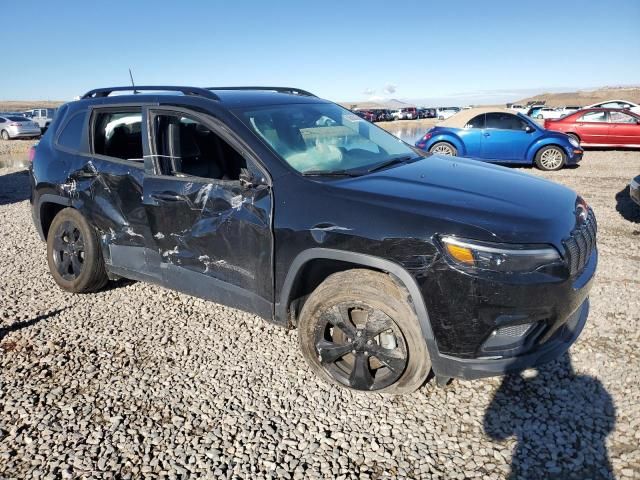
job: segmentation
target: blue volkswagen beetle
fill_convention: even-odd
[[[562,133],[546,130],[525,116],[505,109],[486,108],[464,110],[427,131],[416,143],[416,147],[436,154],[458,156],[494,163],[533,164],[543,170],[559,170],[564,166],[578,163],[582,158],[583,152],[578,142]]]

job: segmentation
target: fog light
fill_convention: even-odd
[[[486,351],[509,350],[517,347],[523,344],[527,336],[534,328],[537,322],[533,323],[529,323],[516,325],[512,325],[501,327],[493,331],[487,340],[483,344],[482,350]]]

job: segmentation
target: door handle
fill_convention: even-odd
[[[155,200],[167,202],[186,201],[186,197],[182,195],[171,193],[154,193],[150,195]]]
[[[490,135],[490,133],[486,132],[482,134],[484,135],[482,136],[489,137]]]

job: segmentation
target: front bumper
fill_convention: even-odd
[[[472,379],[502,375],[531,368],[556,359],[566,352],[579,336],[587,320],[589,311],[589,302],[588,297],[583,303],[554,334],[553,336],[539,347],[519,356],[503,358],[487,358],[465,359],[443,355],[439,356],[433,364],[434,371],[438,376],[455,378]]]
[[[598,249],[594,249],[584,269],[575,277],[555,279],[534,275],[529,278],[504,282],[471,276],[447,269],[442,264],[436,274],[428,277],[438,279],[421,285],[434,337],[429,349],[433,371],[437,376],[470,379],[503,374],[533,367],[556,358],[566,352],[579,335],[587,319],[589,308],[588,296],[597,265]],[[446,301],[438,301],[443,295]]]
[[[579,163],[583,158],[584,150],[583,150],[579,148],[567,148],[566,150],[568,155],[567,158],[567,164],[571,165]]]
[[[633,201],[638,205],[640,205],[640,177],[637,177],[637,178],[631,181],[629,186],[630,196]]]

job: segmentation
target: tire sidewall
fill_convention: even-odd
[[[56,215],[49,228],[47,238],[47,259],[50,272],[57,284],[65,290],[77,293],[90,290],[95,280],[95,272],[98,262],[103,262],[102,256],[95,232],[80,212],[72,208],[65,208]],[[80,231],[82,235],[84,244],[84,256],[82,272],[75,280],[66,280],[61,276],[57,270],[53,256],[53,246],[56,232],[60,225],[67,221],[72,222]]]
[[[539,149],[535,157],[535,161],[536,165],[540,170],[547,171],[556,171],[560,170],[564,167],[566,163],[567,157],[566,153],[563,151],[561,147],[554,145],[548,145]],[[559,150],[562,156],[562,160],[559,166],[555,168],[551,169],[544,167],[541,162],[541,158],[543,153],[550,149],[554,149]]]
[[[420,387],[430,372],[431,365],[425,341],[416,316],[406,297],[402,300],[400,296],[387,293],[388,285],[384,286],[375,281],[362,284],[353,284],[341,289],[319,287],[306,302],[301,312],[298,327],[299,342],[303,355],[315,373],[329,383],[361,393],[369,393],[364,391],[354,389],[335,380],[324,368],[320,362],[315,347],[316,331],[320,314],[333,306],[344,302],[356,305],[360,303],[383,312],[392,318],[402,333],[407,349],[407,367],[399,379],[390,386],[370,392],[398,394],[411,392]]]
[[[8,140],[11,138],[6,130],[2,130],[2,132],[0,132],[0,137],[4,140]]]

